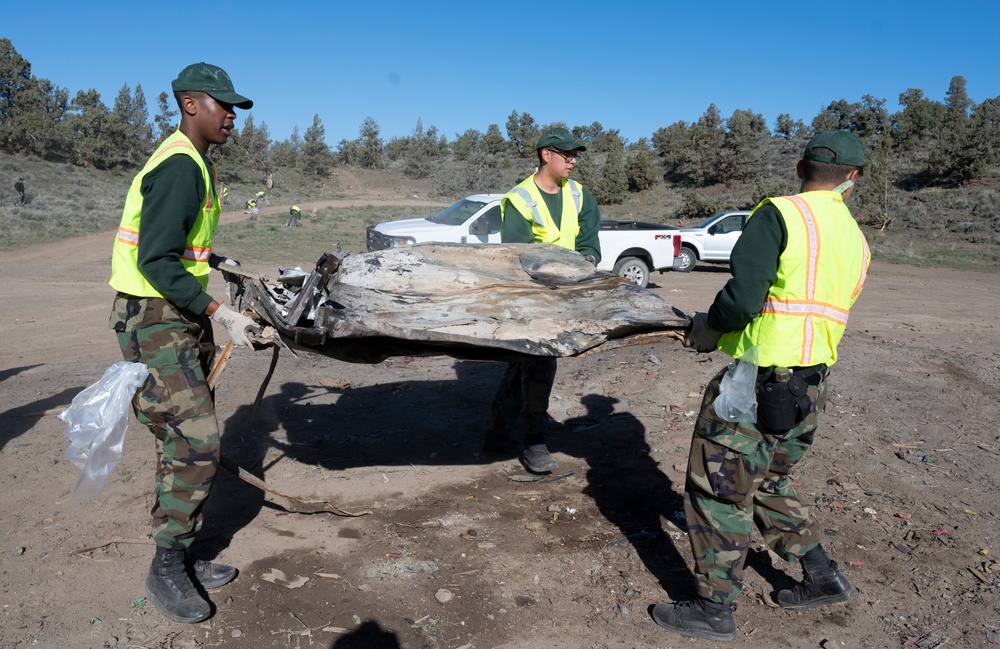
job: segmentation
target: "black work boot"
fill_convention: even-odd
[[[779,591],[776,598],[780,606],[793,610],[805,610],[820,606],[846,601],[854,594],[855,589],[839,570],[836,562],[828,559],[821,546],[808,553],[801,560],[804,576],[803,581],[792,588]]]
[[[192,571],[194,576],[203,588],[207,590],[217,588],[227,584],[234,580],[238,572],[236,568],[225,564],[208,562],[200,559],[194,561],[192,565]]]
[[[703,598],[690,601],[657,604],[652,608],[651,615],[657,624],[667,629],[689,637],[719,641],[734,641],[738,634],[734,614],[735,606],[731,604],[719,604]]]
[[[542,438],[528,437],[525,441],[525,447],[521,453],[520,459],[525,468],[532,473],[549,473],[557,468],[557,464],[551,455],[547,447]]]
[[[188,576],[185,564],[185,550],[168,550],[158,546],[145,582],[145,590],[147,598],[164,616],[173,621],[183,623],[195,623],[207,619],[211,614],[211,606],[199,593]]]

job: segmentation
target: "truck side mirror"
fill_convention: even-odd
[[[488,217],[484,215],[475,220],[470,226],[470,234],[477,236],[489,235],[490,231],[490,226]]]
[[[714,224],[708,228],[708,234],[713,235],[717,233],[718,231],[718,224]]]

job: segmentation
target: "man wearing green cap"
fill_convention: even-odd
[[[235,108],[249,109],[253,102],[235,92],[228,73],[215,66],[200,62],[184,68],[171,85],[182,116],[179,129],[159,146],[131,184],[113,250],[111,286],[117,291],[110,321],[126,360],[147,364],[149,377],[132,401],[136,416],[155,435],[158,460],[152,514],[156,552],[144,585],[148,600],[169,619],[188,624],[209,618],[212,608],[192,581],[205,590],[222,586],[237,576],[234,567],[193,559],[188,551],[202,526],[202,510],[217,471],[220,452],[220,434],[214,406],[214,396],[206,380],[215,354],[212,320],[224,328],[235,346],[251,346],[247,333],[260,327],[251,319],[233,311],[206,293],[211,268],[239,265],[212,252],[212,241],[221,210],[216,190],[215,166],[206,155],[211,144],[224,144],[234,128]]]
[[[552,243],[578,252],[595,265],[602,259],[599,239],[600,213],[595,200],[583,186],[569,178],[580,153],[586,149],[566,128],[553,128],[543,133],[536,144],[539,165],[537,171],[508,192],[501,201],[501,241],[505,243]],[[509,363],[492,405],[491,420],[484,444],[485,452],[513,455],[517,446],[510,434],[519,417],[523,415],[525,432],[524,446],[519,458],[528,470],[537,473],[552,472],[557,466],[545,443],[545,432],[548,425],[548,403],[557,368],[556,359],[551,357],[533,357],[528,360]]]
[[[786,561],[800,561],[805,579],[792,588],[777,591],[774,600],[782,606],[796,611],[846,601],[855,590],[826,553],[815,520],[797,498],[789,475],[812,444],[820,410],[825,407],[828,369],[837,359],[837,347],[846,327],[849,311],[863,287],[870,258],[867,242],[844,203],[864,167],[864,146],[853,133],[827,130],[810,140],[796,169],[802,182],[799,195],[764,199],[753,212],[731,256],[732,278],[718,294],[707,313],[695,313],[684,345],[700,352],[723,351],[736,359],[757,352],[756,421],[727,421],[716,410],[715,401],[728,368],[717,374],[706,388],[690,447],[684,501],[699,599],[655,605],[652,618],[662,627],[692,637],[730,642],[738,636],[732,602],[740,595],[752,524],[756,525],[767,545]]]

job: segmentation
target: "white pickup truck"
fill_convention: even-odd
[[[690,272],[699,261],[728,263],[733,249],[751,212],[746,210],[724,212],[714,215],[694,228],[680,228],[681,248],[674,263],[674,270],[681,272]]]
[[[366,240],[367,250],[371,251],[426,242],[444,242],[477,244],[500,243],[500,204],[503,194],[479,194],[469,196],[453,204],[434,216],[387,222],[367,227]],[[676,257],[680,251],[680,237],[677,229],[650,223],[602,220],[599,236],[603,258],[596,268],[619,275],[642,287],[647,285],[652,269],[661,273],[673,268]]]

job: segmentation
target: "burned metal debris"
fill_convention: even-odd
[[[509,360],[531,356],[565,357],[673,337],[689,324],[688,318],[653,293],[596,269],[577,253],[553,245],[525,244],[475,245],[428,243],[352,255],[338,252],[324,254],[309,274],[282,272],[277,280],[241,271],[227,274],[228,287],[238,306],[253,311],[280,333],[283,341],[293,349],[304,349],[349,362],[374,363],[393,356],[446,355],[462,359]]]

